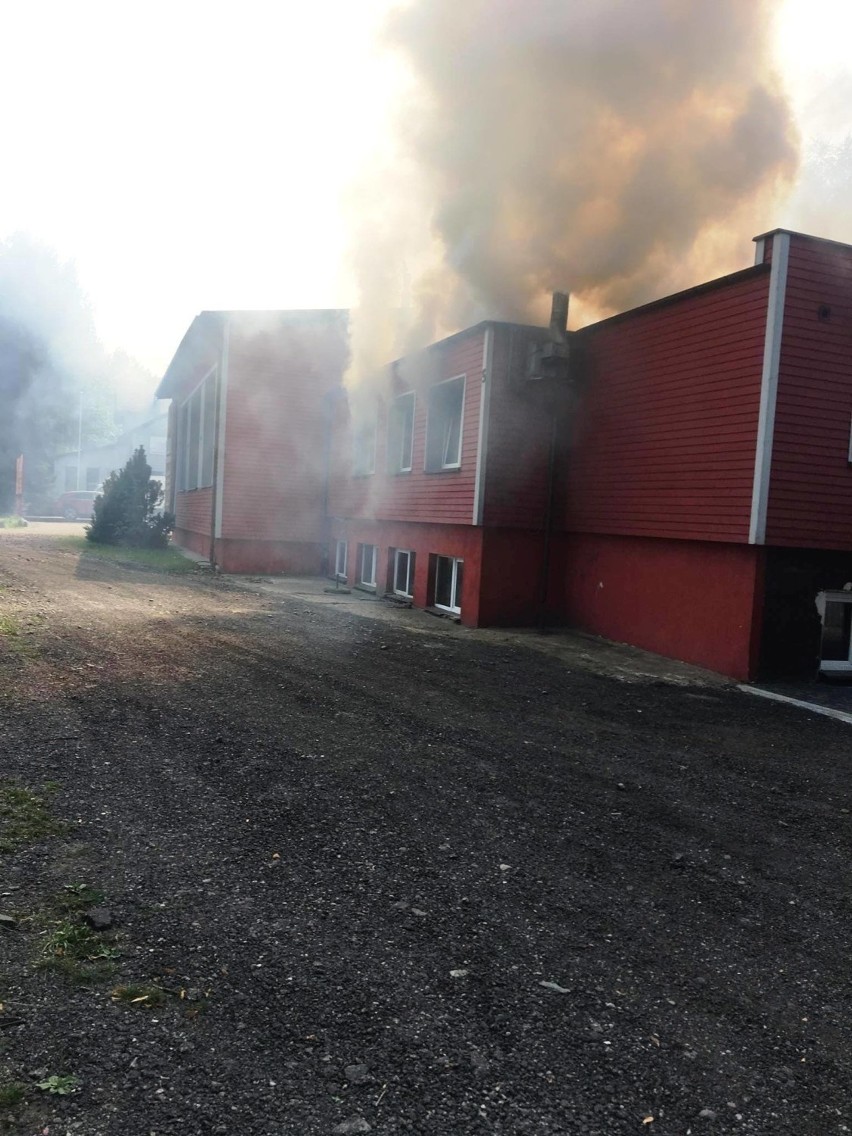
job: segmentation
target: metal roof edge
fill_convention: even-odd
[[[820,243],[828,244],[845,248],[852,248],[852,244],[829,238],[819,236],[783,227],[777,227],[766,232],[759,234],[753,238],[754,243],[779,234],[786,234],[790,236]]]
[[[770,262],[753,265],[729,274],[706,281],[675,293],[670,294],[615,314],[580,328],[574,334],[582,337],[598,328],[642,314],[655,309],[671,305],[697,295],[734,284],[753,276],[768,275],[771,269]]]

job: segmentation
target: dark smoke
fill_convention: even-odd
[[[419,226],[438,239],[438,261],[414,276],[412,326],[415,340],[457,328],[482,317],[542,321],[547,296],[555,288],[571,290],[588,313],[622,309],[701,278],[705,270],[741,266],[743,241],[772,226],[771,201],[796,171],[797,143],[787,102],[773,69],[770,50],[774,2],[754,0],[418,0],[391,17],[387,37],[412,68],[415,86],[397,120],[402,159],[410,161],[407,192],[420,206]],[[366,311],[374,304],[376,258],[386,278],[392,249],[411,237],[384,232],[371,249],[369,231],[364,225],[355,255]],[[724,263],[734,237],[741,242],[735,264]]]

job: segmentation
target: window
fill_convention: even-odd
[[[459,468],[461,461],[461,443],[465,380],[463,376],[433,386],[429,392],[427,438],[426,470],[430,472]]]
[[[367,419],[363,419],[355,424],[353,436],[353,475],[358,476],[366,476],[374,473],[375,467],[376,439],[376,414]]]
[[[211,486],[214,480],[215,420],[215,387],[211,377],[205,383],[203,389],[201,463],[199,486]]]
[[[435,589],[434,602],[435,606],[455,613],[460,613],[463,578],[463,560],[438,555],[435,559]]]
[[[359,583],[369,587],[375,587],[376,583],[376,555],[377,551],[376,546],[369,544],[363,544],[359,546]]]
[[[185,403],[177,409],[176,448],[175,464],[176,472],[176,489],[178,493],[186,490],[187,470],[187,439],[188,407]]]
[[[396,594],[411,598],[413,593],[415,562],[415,555],[413,551],[396,549],[393,553],[392,570],[392,591]]]
[[[214,476],[215,420],[216,376],[214,371],[198,386],[179,409],[177,437],[178,441],[177,489],[182,492],[212,485]]]
[[[190,397],[188,409],[188,443],[187,447],[188,461],[188,468],[187,489],[195,489],[199,487],[198,465],[201,447],[202,405],[202,388],[200,388]]]
[[[335,567],[334,574],[338,579],[347,580],[347,541],[336,541],[335,556]]]
[[[85,484],[85,488],[90,491],[95,490],[99,483],[99,479],[100,472],[99,467],[86,467]]]
[[[151,435],[149,441],[147,452],[149,459],[158,458],[164,458],[166,451],[166,437],[163,435]],[[214,404],[211,399],[211,406]]]
[[[852,672],[852,592],[822,592],[817,598],[817,606],[822,618],[822,636],[820,669],[823,673]]]
[[[66,492],[74,490],[77,488],[77,467],[68,465],[64,468],[64,487]]]
[[[396,399],[390,408],[388,435],[388,472],[395,473],[408,472],[412,470],[413,434],[415,399],[414,393],[410,392]]]

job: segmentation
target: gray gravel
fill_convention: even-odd
[[[27,1085],[24,1103],[3,1115],[9,1132],[115,1136],[311,1136],[322,1133],[473,1133],[823,1136],[850,1131],[849,810],[850,727],[720,687],[701,690],[570,669],[557,657],[406,614],[400,623],[233,586],[203,573],[179,579],[105,564],[40,539],[0,541],[0,611],[18,622],[19,636],[0,636],[0,769],[30,788],[58,782],[50,801],[66,830],[2,857],[1,910],[18,924],[0,929],[0,1081]],[[98,890],[110,924],[96,931],[118,951],[114,975],[82,986],[35,965],[62,890],[83,884]],[[160,1004],[117,1002],[111,991],[130,983],[166,991]],[[77,1090],[61,1097],[35,1088],[35,1073],[78,1077]]]

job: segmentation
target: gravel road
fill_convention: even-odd
[[[0,535],[0,790],[28,802],[45,825],[0,858],[0,1126],[25,1136],[307,1136],[350,1133],[499,1134],[830,1136],[852,1131],[849,890],[851,726],[716,686],[623,678],[504,638],[450,627],[421,613],[357,612],[196,572],[176,577],[81,556],[48,532]],[[73,960],[74,929],[85,949]]]

